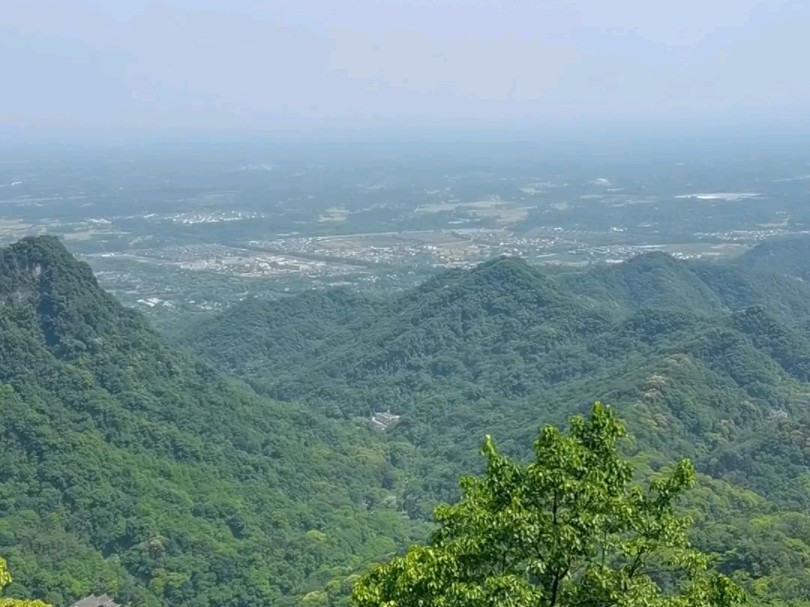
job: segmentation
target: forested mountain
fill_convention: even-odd
[[[810,520],[802,513],[810,504],[810,382],[810,290],[793,267],[789,272],[782,261],[769,271],[759,249],[732,263],[686,262],[655,252],[620,264],[552,274],[514,258],[498,258],[469,271],[453,270],[437,276],[411,292],[381,300],[335,292],[311,293],[276,301],[248,300],[186,332],[183,341],[221,369],[242,375],[256,390],[279,400],[302,403],[335,420],[352,419],[385,409],[402,416],[400,425],[387,431],[389,439],[405,439],[418,449],[419,458],[411,461],[401,503],[412,518],[425,517],[434,501],[456,499],[455,473],[476,468],[475,450],[483,434],[497,436],[506,452],[525,454],[540,422],[560,423],[597,399],[612,403],[628,422],[635,439],[633,454],[655,469],[662,457],[690,456],[703,474],[715,477],[694,507],[701,524],[698,541],[716,551],[727,572],[758,579],[759,600],[795,601],[810,595]],[[767,243],[772,259],[787,259],[797,243]],[[763,524],[771,540],[756,546],[739,547],[746,532],[761,538]]]
[[[0,551],[15,574],[9,595],[42,597],[57,607],[95,590],[138,605],[297,605],[306,594],[332,581],[332,591],[343,596],[349,589],[343,580],[372,560],[382,558],[422,531],[395,508],[394,483],[387,447],[366,425],[328,421],[303,407],[262,399],[195,359],[166,346],[139,314],[124,308],[98,287],[88,265],[75,261],[53,237],[29,238],[0,251],[0,462]]]
[[[807,261],[810,254],[810,236],[794,236],[786,238],[764,242],[745,253],[737,260],[737,264],[746,268],[762,270],[769,273],[804,278],[810,277],[810,265]]]
[[[14,574],[11,595],[46,599],[57,606],[94,591],[137,605],[344,605],[357,573],[427,536],[433,504],[458,498],[457,475],[481,469],[477,452],[484,434],[494,435],[505,454],[525,459],[540,424],[559,423],[600,399],[613,405],[634,436],[623,448],[643,477],[681,456],[694,458],[702,482],[686,507],[696,521],[694,543],[714,556],[718,568],[742,584],[760,605],[807,605],[810,584],[810,431],[806,413],[810,395],[810,290],[796,274],[745,264],[689,263],[654,254],[619,265],[552,274],[514,258],[498,258],[471,270],[450,270],[403,294],[373,297],[342,290],[312,292],[276,301],[249,300],[187,329],[174,346],[152,330],[144,319],[99,289],[87,265],[78,262],[52,237],[26,239],[0,251],[0,400],[2,419],[0,483],[0,550]],[[370,427],[370,414],[390,409],[401,421],[383,432]]]
[[[810,318],[810,289],[795,279],[772,276],[769,284],[736,268],[683,262],[658,253],[612,267],[597,267],[577,274],[548,275],[518,259],[504,258],[484,264],[469,272],[449,271],[409,293],[380,302],[336,292],[312,293],[276,302],[247,301],[188,333],[187,342],[223,369],[243,374],[258,389],[280,400],[304,402],[335,418],[358,416],[385,407],[405,417],[397,431],[412,440],[444,424],[443,433],[478,436],[502,424],[505,435],[519,441],[522,431],[529,437],[538,417],[563,420],[575,402],[584,406],[593,398],[602,398],[632,409],[635,419],[662,418],[671,429],[665,440],[669,449],[685,449],[701,456],[775,418],[802,419],[804,412],[803,384],[807,381],[810,337],[803,321]],[[662,446],[660,432],[646,422],[633,429],[650,446]],[[731,435],[718,434],[721,423]]]

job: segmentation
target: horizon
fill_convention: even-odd
[[[762,118],[741,122],[712,120],[655,122],[598,121],[591,123],[541,124],[536,123],[520,124],[510,123],[438,125],[428,122],[415,122],[407,126],[395,123],[351,126],[323,125],[306,128],[264,128],[242,129],[166,128],[143,129],[122,127],[113,129],[0,128],[0,148],[34,147],[108,147],[211,145],[258,147],[266,146],[361,145],[422,146],[426,145],[521,146],[529,148],[553,146],[567,147],[616,145],[635,147],[658,146],[662,148],[688,146],[734,146],[753,144],[760,148],[789,147],[802,144],[810,134],[810,123],[783,117],[779,120]]]

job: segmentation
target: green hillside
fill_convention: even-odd
[[[648,308],[687,311],[695,313],[715,313],[721,311],[725,303],[719,293],[690,266],[664,253],[654,252],[632,258],[624,263],[596,266],[587,271],[564,274],[560,277],[560,281],[568,291],[603,305],[614,304],[619,310]]]
[[[0,498],[0,553],[8,559],[15,581],[8,590],[11,595],[41,597],[58,606],[96,590],[139,605],[209,605],[300,604],[301,597],[335,579],[335,585],[373,559],[382,558],[413,537],[421,536],[418,524],[410,521],[394,507],[395,476],[388,461],[390,448],[362,424],[328,422],[304,408],[262,399],[193,358],[167,347],[138,314],[124,308],[97,286],[89,267],[74,260],[54,238],[26,239],[0,252],[0,404],[2,415]]]
[[[333,297],[329,292],[274,301],[245,303],[186,333],[183,341],[220,368],[241,373],[258,390],[282,401],[303,403],[337,421],[388,408],[403,418],[387,435],[414,444],[420,457],[410,462],[402,502],[411,518],[426,517],[437,500],[456,500],[455,478],[460,471],[478,469],[477,448],[483,434],[495,435],[507,453],[526,454],[540,422],[562,423],[570,414],[584,411],[595,399],[613,403],[633,432],[632,455],[655,470],[658,462],[682,455],[693,458],[704,476],[704,492],[693,506],[701,523],[696,541],[716,551],[727,572],[736,574],[764,597],[792,601],[807,597],[810,527],[803,512],[810,504],[808,397],[810,290],[794,278],[745,265],[679,261],[662,254],[649,254],[619,265],[551,275],[516,258],[495,259],[470,271],[450,271],[405,294],[379,301],[357,298],[354,313],[322,314],[307,301]],[[239,316],[251,309],[249,341],[259,335],[286,355],[266,357],[259,351],[240,348]],[[767,528],[771,540],[742,555],[742,529],[759,538]],[[281,330],[261,318],[293,320]],[[306,326],[308,340],[296,338]]]
[[[357,298],[350,310],[326,314],[311,301],[331,300],[336,294],[310,294],[277,302],[249,301],[188,333],[185,341],[221,368],[243,374],[256,388],[280,400],[304,402],[337,419],[361,415],[385,407],[405,417],[397,432],[413,440],[439,426],[443,437],[456,432],[472,441],[496,428],[517,441],[529,437],[539,420],[563,421],[578,403],[583,406],[596,397],[618,403],[635,416],[664,416],[673,430],[664,441],[644,422],[633,430],[655,448],[686,449],[693,455],[709,454],[717,440],[720,424],[732,425],[735,440],[775,416],[803,417],[802,384],[807,381],[809,336],[803,327],[807,317],[789,288],[783,306],[776,306],[780,294],[769,289],[744,291],[723,281],[726,269],[695,266],[656,253],[617,267],[596,268],[574,275],[548,276],[519,259],[497,259],[468,272],[446,272],[409,293],[379,303]],[[262,340],[284,355],[264,356],[262,349],[249,346]],[[810,301],[810,289],[802,293]]]
[[[764,242],[748,251],[737,260],[738,265],[745,268],[759,270],[769,273],[805,279],[810,276],[810,266],[807,261],[810,254],[810,238],[806,236],[791,236]]]
[[[810,429],[806,415],[810,394],[810,315],[803,281],[741,265],[694,264],[654,255],[616,266],[549,274],[516,258],[495,259],[472,270],[444,272],[405,294],[377,298],[341,290],[307,293],[272,302],[252,299],[187,329],[176,346],[157,334],[140,315],[119,305],[53,237],[29,238],[0,251],[0,399],[3,420],[0,477],[0,549],[15,577],[8,595],[43,598],[58,606],[95,591],[135,605],[345,605],[357,574],[428,536],[434,504],[458,499],[458,475],[481,470],[479,448],[483,435],[492,434],[505,454],[525,460],[542,423],[562,425],[571,414],[588,410],[596,399],[611,403],[633,435],[622,447],[643,478],[682,456],[694,458],[701,481],[684,507],[695,521],[694,544],[712,554],[716,567],[742,584],[760,605],[809,605],[810,587]],[[402,417],[384,432],[370,427],[370,414],[387,410]]]

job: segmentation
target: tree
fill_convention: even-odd
[[[0,597],[0,607],[50,607],[45,603],[38,600],[33,600],[6,598]],[[7,567],[6,561],[0,556],[0,590],[11,583],[12,579]]]
[[[610,408],[596,403],[589,417],[572,417],[568,436],[552,426],[543,427],[534,445],[535,461],[525,466],[500,454],[488,435],[482,448],[488,465],[484,476],[461,479],[462,499],[458,504],[439,506],[435,512],[439,527],[426,546],[416,546],[387,564],[376,566],[354,587],[353,602],[358,607],[724,607],[744,603],[744,593],[726,577],[709,571],[708,558],[690,546],[687,535],[690,520],[676,512],[676,500],[694,481],[694,470],[688,459],[678,463],[668,475],[652,480],[643,491],[633,480],[633,467],[621,458],[616,447],[625,430]]]

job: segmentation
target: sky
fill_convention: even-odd
[[[0,0],[0,135],[15,132],[183,131],[238,131],[388,128],[417,129],[585,125],[646,123],[674,128],[716,122],[734,125],[779,123],[788,127],[810,117],[810,80],[805,62],[810,55],[810,0],[243,0]]]

